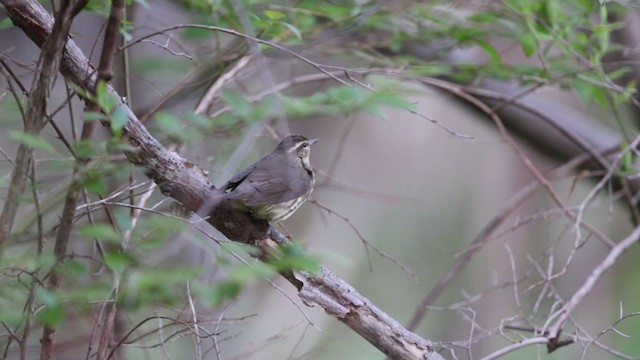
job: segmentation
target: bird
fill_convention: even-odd
[[[315,175],[309,161],[310,147],[319,139],[308,139],[301,135],[289,135],[283,139],[272,152],[238,173],[219,188],[222,193],[222,200],[230,201],[233,206],[246,212],[254,219],[265,220],[272,224],[276,224],[287,219],[305,202],[313,190],[315,183]]]

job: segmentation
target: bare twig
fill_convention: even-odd
[[[500,358],[507,354],[525,347],[538,344],[547,344],[549,341],[549,339],[545,337],[536,337],[532,338],[529,338],[525,340],[518,342],[508,346],[506,346],[495,352],[482,358],[481,360],[492,360]]]
[[[369,248],[371,248],[382,257],[390,261],[399,267],[413,278],[418,282],[420,282],[415,272],[396,258],[390,255],[383,251],[366,239],[356,226],[352,223],[348,217],[344,216],[332,209],[320,203],[316,200],[311,200],[308,202],[313,203],[330,214],[336,216],[345,222],[354,232],[363,244],[364,247],[367,254],[369,265],[370,271],[372,271],[372,264],[369,252]]]
[[[568,302],[560,309],[547,319],[547,324],[550,324],[553,319],[557,318],[556,322],[548,328],[549,339],[557,340],[560,335],[561,330],[571,313],[579,304],[583,299],[592,289],[605,271],[615,264],[619,256],[630,247],[640,240],[640,226],[634,229],[634,231],[616,245],[599,265],[594,269],[581,287],[576,291]],[[548,327],[545,324],[545,329]]]
[[[426,295],[417,308],[413,316],[409,322],[408,329],[415,329],[425,316],[429,308],[449,285],[458,274],[464,269],[471,259],[489,240],[494,234],[499,227],[518,206],[542,187],[538,181],[534,181],[521,189],[517,194],[513,196],[506,206],[497,214],[493,218],[477,235],[462,255],[451,268],[432,288]],[[589,155],[585,154],[574,159],[552,171],[547,177],[552,179],[569,171],[583,163],[589,159]]]
[[[130,42],[119,49],[121,50],[133,46],[138,43],[155,36],[163,34],[172,31],[186,28],[201,29],[221,32],[240,37],[261,44],[268,45],[302,61],[317,69],[317,70],[333,79],[339,83],[346,86],[350,86],[350,84],[348,83],[326,70],[329,66],[315,62],[283,46],[273,42],[257,38],[232,29],[224,28],[216,26],[212,26],[197,24],[178,24],[157,31]]]
[[[522,163],[541,184],[545,188],[552,199],[558,206],[564,210],[565,216],[590,232],[605,245],[611,248],[615,246],[615,243],[599,230],[588,223],[579,219],[573,210],[568,209],[564,201],[558,193],[544,176],[524,153],[513,139],[500,118],[492,109],[478,99],[467,93],[457,85],[442,80],[429,79],[426,83],[433,85],[448,91],[458,96],[472,104],[485,113],[492,119],[503,137],[514,151]]]

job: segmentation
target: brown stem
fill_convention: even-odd
[[[25,132],[31,135],[37,136],[45,125],[47,99],[52,82],[59,69],[61,54],[66,42],[69,31],[73,18],[84,5],[83,0],[72,6],[70,0],[64,0],[54,22],[49,25],[49,36],[43,39],[41,57],[36,85],[30,94],[29,105],[25,116],[24,127]],[[0,252],[11,233],[18,207],[17,198],[23,194],[33,161],[33,149],[22,143],[18,149],[12,173],[9,191],[0,216]],[[48,325],[43,332],[41,359],[51,359],[53,355],[53,331],[47,331]],[[14,1],[7,1],[4,5],[9,15],[22,5]],[[50,280],[50,285],[57,286],[59,279],[55,275]],[[67,247],[56,244],[54,251],[58,254],[62,248]],[[29,19],[22,19],[24,24],[29,22]],[[30,28],[30,31],[37,31],[37,28]],[[27,334],[28,324],[25,328],[25,334]]]
[[[47,100],[53,79],[59,68],[59,61],[72,22],[70,0],[63,0],[62,9],[58,14],[54,23],[49,24],[48,32],[51,36],[44,36],[41,45],[42,49],[36,84],[29,95],[29,103],[24,122],[24,132],[37,137],[44,126],[45,120]],[[19,204],[17,199],[24,193],[33,156],[33,149],[25,144],[20,144],[15,159],[8,191],[0,217],[0,254],[11,232]],[[5,0],[3,3],[9,16],[21,5],[19,1]],[[27,25],[31,20],[23,19],[22,25]],[[38,28],[30,28],[29,31],[36,32]]]
[[[98,81],[109,81],[112,77],[112,66],[119,34],[120,22],[124,1],[120,0],[114,0],[106,31],[98,72]],[[65,257],[70,236],[73,226],[74,217],[81,188],[78,184],[72,183],[67,193],[55,241],[54,254],[59,263]],[[49,358],[52,353],[56,329],[50,325],[45,325],[42,338],[43,350],[43,358]],[[105,321],[99,347],[98,358],[103,358],[107,351],[108,340],[112,329],[112,321]],[[88,140],[92,138],[96,127],[96,122],[88,121],[83,123],[81,135],[81,140]],[[53,290],[59,288],[62,276],[58,273],[56,264],[49,278],[48,289]],[[76,179],[78,174],[90,159],[78,156],[72,178]],[[81,0],[71,8],[71,14],[77,14],[83,8],[87,1]],[[96,112],[100,110],[99,105],[89,101],[88,106],[88,112]],[[110,306],[106,319],[113,319],[116,307]],[[96,93],[95,85],[91,92]]]

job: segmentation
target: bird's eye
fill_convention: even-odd
[[[303,147],[305,148],[309,146],[309,144],[307,143],[303,143],[302,146]]]

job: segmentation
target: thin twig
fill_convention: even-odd
[[[283,46],[270,41],[261,39],[239,32],[235,30],[216,26],[210,26],[198,24],[178,24],[159,30],[135,40],[121,47],[120,50],[130,47],[149,38],[171,31],[187,28],[208,30],[221,32],[240,37],[253,41],[260,44],[267,45],[284,52],[310,65],[339,83],[346,86],[350,86],[350,84],[332,74],[326,70],[328,66],[313,61]]]
[[[612,249],[601,263],[596,267],[593,270],[582,286],[576,291],[567,303],[547,320],[547,324],[550,324],[553,319],[557,317],[558,319],[553,325],[548,328],[549,339],[557,339],[564,324],[567,320],[571,313],[584,298],[593,288],[604,272],[614,265],[619,257],[630,247],[634,245],[640,238],[640,225],[634,231],[621,241]],[[545,329],[548,327],[545,325]]]

